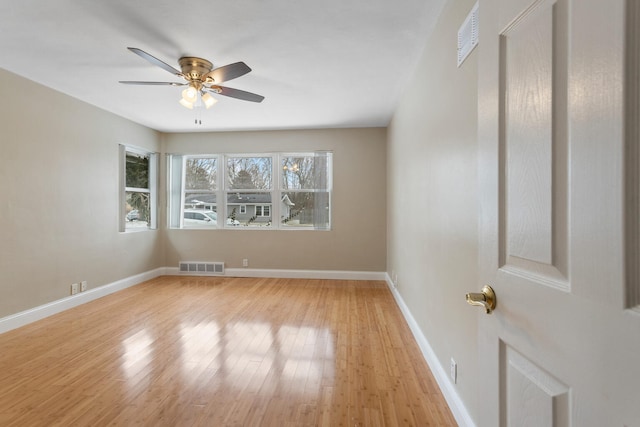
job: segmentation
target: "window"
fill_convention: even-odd
[[[217,212],[217,169],[218,161],[217,157],[192,157],[184,159],[184,189],[182,205],[184,209],[183,220],[183,227],[198,227],[202,226],[209,227],[217,225],[217,216],[207,215]],[[196,212],[200,210],[205,212]]]
[[[225,156],[226,171],[225,176],[225,197],[227,209],[233,219],[246,227],[257,228],[272,227],[272,222],[270,204],[272,203],[273,191],[273,156],[234,156]],[[244,214],[240,213],[242,204],[246,206]]]
[[[255,214],[256,216],[265,217],[269,217],[270,215],[270,206],[268,205],[257,205],[255,208]]]
[[[331,162],[332,158],[331,153],[301,153],[281,156],[282,179],[280,184],[281,210],[280,215],[282,228],[303,228],[330,229],[330,220]]]
[[[187,158],[185,161],[185,198],[184,202],[185,208],[201,208],[208,210],[216,211],[217,169],[217,158]]]
[[[332,154],[327,152],[293,154],[168,155],[169,226],[173,228],[200,228],[303,229],[317,229],[326,230],[330,228],[331,174]],[[209,219],[203,218],[196,220],[193,214],[198,212],[207,215]]]
[[[157,154],[128,146],[120,145],[121,181],[120,212],[120,231],[131,231],[151,229],[157,228]]]
[[[171,201],[169,208],[169,225],[173,228],[198,228],[202,227],[209,228],[217,226],[218,194],[218,169],[219,161],[218,156],[181,156],[173,155],[169,156],[168,175],[170,192],[169,197]]]

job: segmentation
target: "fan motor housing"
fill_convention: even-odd
[[[210,72],[213,68],[213,64],[209,61],[201,58],[195,57],[183,57],[178,60],[182,73],[186,76],[188,76],[190,80],[201,80],[202,76]]]

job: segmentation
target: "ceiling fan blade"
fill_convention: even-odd
[[[232,88],[219,86],[216,86],[212,88],[216,92],[222,95],[242,100],[260,103],[264,100],[264,96]]]
[[[244,62],[239,62],[220,67],[213,70],[203,76],[203,81],[210,77],[216,83],[220,83],[231,80],[244,75],[250,72],[251,68],[247,66]]]
[[[178,86],[182,86],[186,85],[186,83],[166,82],[159,82],[139,81],[119,81],[119,83],[133,85],[161,85]]]
[[[129,50],[143,58],[152,64],[157,66],[175,75],[182,77],[182,73],[176,69],[171,66],[138,48],[128,47]]]

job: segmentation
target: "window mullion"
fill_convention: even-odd
[[[157,229],[158,219],[157,221],[158,213],[158,175],[159,177],[158,168],[158,155],[155,153],[151,153],[149,156],[150,160],[149,165],[149,190],[150,204],[149,227],[152,229]]]
[[[272,176],[273,176],[271,197],[272,199],[271,210],[270,215],[272,219],[272,227],[276,229],[280,229],[280,206],[281,200],[280,191],[281,179],[282,179],[281,175],[280,154],[272,154]]]
[[[227,208],[227,203],[225,190],[226,180],[226,160],[224,155],[219,154],[215,156],[217,165],[216,170],[216,191],[215,189],[217,212],[219,220],[216,228],[226,228]],[[222,222],[222,225],[219,223]]]
[[[186,183],[187,163],[190,156],[182,156],[181,178],[180,183],[181,183],[180,194],[179,219],[179,227],[184,229],[184,207],[186,199],[185,191],[186,189]]]
[[[126,147],[123,145],[119,145],[119,172],[120,170],[119,179],[119,215],[118,213],[119,221],[119,232],[126,232],[126,205],[124,202],[126,198],[126,191],[127,193],[126,184]]]

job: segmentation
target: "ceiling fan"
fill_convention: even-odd
[[[238,62],[213,69],[213,64],[208,60],[196,57],[181,57],[178,61],[181,69],[180,71],[142,50],[137,48],[127,47],[130,51],[140,56],[152,64],[157,66],[172,74],[185,80],[184,82],[160,82],[138,81],[121,81],[119,83],[135,85],[154,85],[187,86],[182,92],[182,97],[179,102],[185,107],[191,109],[198,105],[200,99],[207,109],[217,102],[210,94],[218,94],[242,100],[261,103],[264,96],[232,88],[221,86],[219,84],[247,74],[252,70],[243,62]]]

